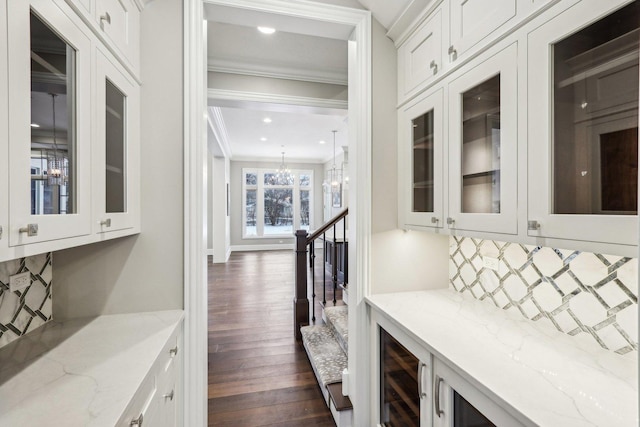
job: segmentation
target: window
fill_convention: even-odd
[[[286,180],[278,179],[277,171],[272,169],[243,169],[243,238],[267,237],[289,237],[298,229],[310,230],[313,220],[313,203],[313,170],[291,170],[292,179]]]

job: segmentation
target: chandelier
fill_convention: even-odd
[[[282,150],[282,160],[280,166],[277,171],[275,177],[276,182],[273,184],[280,185],[292,185],[294,180],[293,175],[286,165],[284,160],[284,156],[285,152]]]
[[[328,172],[327,178],[323,184],[323,187],[329,192],[339,192],[342,181],[342,169],[338,169],[336,165],[336,136],[337,130],[333,130],[333,163],[332,167]]]

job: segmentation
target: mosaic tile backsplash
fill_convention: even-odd
[[[44,324],[52,318],[52,298],[51,294],[52,274],[52,253],[38,255],[0,263],[0,347],[4,346],[30,331]],[[31,285],[21,291],[10,292],[9,276],[29,271]]]
[[[488,300],[504,310],[516,311],[526,318],[536,322],[549,323],[558,330],[578,338],[595,340],[603,348],[622,354],[638,350],[638,259],[559,249],[452,236],[450,240],[450,284],[456,291],[470,294],[480,300]],[[483,257],[498,258],[499,266],[497,271],[484,267]]]

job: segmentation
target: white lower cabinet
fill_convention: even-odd
[[[525,426],[520,421],[492,400],[466,380],[455,370],[436,358],[433,360],[433,427],[481,427],[502,426],[516,427]]]
[[[117,426],[122,427],[139,427],[143,426],[160,427],[176,427],[181,425],[181,413],[179,409],[182,404],[182,339],[181,326],[167,342],[147,376],[120,419]]]
[[[372,312],[374,340],[373,344],[375,381],[372,398],[374,411],[373,418],[379,427],[405,426],[428,427],[484,427],[499,426],[520,427],[526,425],[519,421],[514,411],[500,405],[497,396],[490,397],[469,381],[464,375],[434,355],[439,349],[429,349],[408,335],[400,326],[375,312]]]

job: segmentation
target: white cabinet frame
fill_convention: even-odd
[[[638,215],[607,215],[553,214],[553,184],[552,180],[553,168],[552,150],[553,132],[553,80],[552,45],[625,5],[630,1],[613,1],[583,0],[528,34],[528,159],[528,220],[537,222],[539,229],[532,226],[528,233],[530,237],[576,240],[634,246],[638,244]]]
[[[140,163],[140,90],[139,86],[123,73],[117,66],[114,58],[98,49],[96,57],[96,70],[94,106],[94,139],[93,160],[94,232],[105,233],[131,228],[136,228],[139,232],[140,208],[140,179],[139,175]],[[106,213],[106,178],[105,174],[106,164],[106,86],[107,80],[116,87],[125,97],[125,153],[125,211],[120,213]]]
[[[514,43],[485,60],[470,66],[468,71],[449,84],[449,114],[448,118],[449,128],[449,217],[447,221],[450,229],[509,234],[517,234],[517,186],[518,180],[517,157],[517,117],[518,104],[517,63],[517,43]],[[500,77],[500,213],[462,213],[462,205],[462,93],[499,74]]]
[[[443,228],[444,220],[444,212],[445,164],[447,160],[445,156],[445,143],[443,130],[445,118],[444,103],[444,90],[440,88],[425,96],[420,97],[417,101],[399,111],[399,151],[398,156],[399,186],[398,191],[399,199],[399,226],[403,228],[410,225],[438,229]],[[413,197],[413,120],[429,112],[433,112],[434,133],[433,140],[433,212],[414,212],[412,207]]]
[[[10,184],[10,220],[9,241],[11,246],[18,246],[47,241],[87,235],[91,232],[91,127],[91,44],[90,37],[74,23],[56,3],[50,0],[8,0],[7,5],[8,15],[12,16],[8,23],[8,42],[9,98],[11,105],[9,112],[9,157],[11,161],[9,166]],[[30,196],[31,179],[29,163],[31,155],[31,133],[30,120],[31,116],[30,27],[30,9],[36,14],[75,50],[76,139],[75,156],[76,213],[64,215],[32,215]],[[38,234],[34,237],[18,231],[28,224],[38,224]]]

